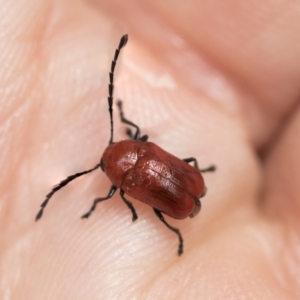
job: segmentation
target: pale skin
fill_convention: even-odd
[[[186,1],[184,5],[173,1],[94,1],[93,5],[82,1],[1,1],[0,15],[1,48],[0,55],[1,96],[0,101],[1,142],[0,265],[0,299],[300,299],[300,281],[300,184],[300,113],[298,108],[300,93],[299,2],[278,1],[272,5],[268,2],[214,1]],[[95,197],[106,195],[111,184],[100,170],[78,179],[54,196],[37,224],[34,219],[41,202],[54,185],[67,176],[91,168],[97,164],[109,140],[109,121],[106,101],[109,65],[120,36],[129,33],[129,41],[122,54],[116,77],[116,95],[122,98],[126,117],[140,125],[143,134],[149,134],[149,139],[178,157],[197,157],[201,169],[215,163],[217,172],[203,175],[209,192],[202,200],[202,211],[193,219],[180,220],[166,219],[174,226],[180,228],[185,242],[183,256],[177,257],[177,237],[158,220],[150,207],[131,198],[139,217],[135,223],[131,223],[131,214],[117,193],[111,200],[100,204],[87,221],[79,218],[88,211]],[[120,124],[115,105],[115,140],[125,139],[125,127]]]

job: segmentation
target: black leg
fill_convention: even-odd
[[[132,220],[133,222],[137,220],[138,218],[138,216],[135,210],[135,209],[130,201],[127,200],[124,195],[124,191],[122,190],[120,190],[120,195],[122,199],[129,209],[131,210],[132,214]]]
[[[148,135],[144,135],[139,139],[142,141],[147,142],[149,137]]]
[[[107,196],[102,198],[97,198],[95,199],[93,204],[91,208],[87,213],[82,216],[82,218],[88,218],[92,213],[95,209],[98,203],[102,201],[110,199],[114,194],[116,192],[117,188],[118,187],[112,186],[111,187]]]
[[[201,174],[202,173],[207,172],[214,172],[216,169],[217,168],[213,165],[209,167],[204,169],[200,169]]]
[[[134,136],[131,129],[130,128],[126,128],[126,134],[130,137],[128,138],[134,139]],[[140,137],[140,140],[146,142],[147,142],[149,137],[148,135],[144,135]]]
[[[128,125],[133,126],[136,130],[135,134],[133,135],[132,131],[128,128],[126,131],[127,135],[133,139],[135,140],[139,140],[140,138],[140,130],[138,126],[125,118],[124,115],[123,109],[122,102],[121,100],[118,100],[117,104],[119,109],[121,122],[122,122]]]
[[[178,255],[180,256],[183,252],[183,239],[179,230],[179,229],[173,227],[166,222],[163,216],[160,211],[154,208],[153,209],[155,213],[162,222],[172,231],[177,234],[178,238],[179,238]]]
[[[131,129],[130,128],[126,128],[126,133],[129,138],[134,139],[134,136]]]
[[[199,199],[197,198],[195,198],[195,206],[193,212],[188,216],[191,218],[193,218],[200,212],[201,208],[201,203]],[[203,195],[199,196],[202,197],[202,196]],[[205,189],[206,191],[206,188]]]
[[[101,163],[99,163],[93,168],[89,170],[74,174],[68,177],[55,186],[53,188],[51,192],[47,195],[45,200],[44,201],[41,205],[41,208],[37,215],[35,220],[37,221],[42,217],[43,213],[43,211],[47,205],[50,199],[53,195],[56,192],[73,180],[76,179],[76,178],[91,172],[95,170],[100,167],[101,167]]]
[[[203,169],[199,169],[197,160],[194,158],[193,157],[184,159],[183,160],[188,163],[193,162],[194,162],[194,167],[198,170],[203,173],[204,172],[212,172],[216,170],[216,167],[213,165],[207,168]]]

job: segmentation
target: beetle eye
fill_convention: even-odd
[[[103,162],[103,158],[101,158],[100,162],[100,166],[102,171],[105,172],[104,163]]]

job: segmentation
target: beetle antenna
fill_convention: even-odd
[[[55,186],[53,188],[50,193],[47,194],[46,198],[42,204],[41,205],[40,211],[38,213],[35,220],[37,221],[42,217],[43,213],[44,210],[53,194],[65,186],[70,182],[74,180],[74,179],[86,174],[92,172],[98,168],[101,167],[101,162],[91,169],[78,173],[68,176],[68,177]]]
[[[126,34],[127,35],[123,35],[121,39],[118,47],[115,51],[115,54],[111,64],[111,69],[109,75],[108,95],[108,102],[110,117],[111,131],[111,135],[110,139],[109,144],[112,144],[113,142],[113,101],[114,81],[114,72],[116,64],[119,54],[121,50],[126,44],[128,40],[128,35]]]

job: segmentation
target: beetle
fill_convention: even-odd
[[[68,176],[53,188],[41,205],[40,209],[36,217],[37,222],[42,216],[44,210],[53,194],[65,186],[70,182],[79,177],[100,168],[106,173],[112,184],[107,196],[95,199],[90,209],[82,218],[88,218],[95,209],[99,202],[110,199],[119,188],[121,198],[131,211],[132,215],[132,221],[136,221],[138,217],[134,207],[130,201],[125,198],[124,193],[153,207],[155,215],[165,224],[165,226],[177,235],[179,240],[178,255],[183,254],[183,239],[180,230],[170,225],[164,218],[162,214],[163,213],[175,219],[183,219],[187,217],[195,217],[201,209],[201,203],[199,199],[205,195],[206,189],[201,172],[211,172],[215,170],[215,166],[211,166],[205,169],[199,169],[197,160],[193,157],[187,158],[182,160],[167,152],[152,142],[148,142],[148,135],[142,135],[139,127],[135,124],[124,117],[122,102],[119,100],[117,104],[119,111],[121,122],[135,128],[135,133],[128,127],[126,132],[130,139],[128,139],[118,142],[113,142],[113,108],[114,74],[116,64],[121,50],[127,43],[128,39],[128,34],[121,37],[113,58],[109,75],[108,96],[108,104],[110,119],[110,137],[109,144],[105,150],[99,163],[91,169]],[[192,167],[189,163],[193,163]]]

